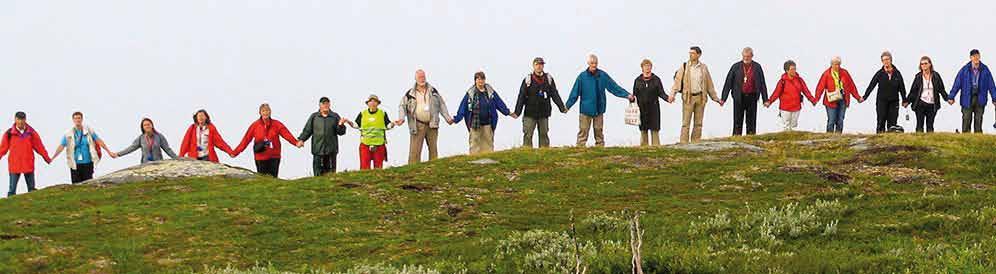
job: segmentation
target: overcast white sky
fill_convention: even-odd
[[[87,122],[116,150],[126,147],[139,133],[140,118],[151,117],[176,150],[194,110],[206,108],[226,140],[234,146],[257,115],[257,106],[265,101],[296,136],[322,95],[332,98],[334,111],[352,119],[364,106],[363,101],[371,92],[381,96],[393,120],[402,94],[413,83],[414,69],[424,68],[430,82],[442,92],[453,114],[464,90],[472,84],[472,74],[481,68],[506,102],[513,105],[520,81],[530,70],[532,57],[543,56],[566,98],[577,73],[583,70],[586,52],[598,53],[602,67],[628,91],[638,73],[641,58],[651,58],[668,87],[671,75],[686,58],[688,45],[701,45],[704,50],[703,61],[710,66],[715,82],[720,86],[730,65],[738,60],[741,47],[753,46],[756,60],[764,66],[769,89],[773,89],[786,59],[794,59],[811,89],[833,55],[840,55],[862,92],[879,65],[879,53],[892,50],[896,64],[910,85],[920,55],[929,55],[949,86],[957,69],[967,61],[969,48],[981,49],[984,62],[995,51],[990,14],[996,7],[991,1],[715,1],[320,1],[92,0],[88,1],[0,0],[0,123],[12,124],[14,111],[27,111],[30,124],[40,132],[49,151],[53,153],[61,134],[71,126],[70,114],[77,110],[85,112]],[[610,98],[605,129],[609,146],[638,144],[638,129],[623,124],[624,99]],[[728,137],[732,124],[732,103],[723,108],[711,103],[706,112],[704,137]],[[284,146],[281,178],[295,178],[311,174],[310,151]],[[552,141],[556,146],[572,145],[577,132],[577,107],[567,114],[556,114],[551,120]],[[848,109],[845,132],[874,133],[874,105],[871,101]],[[463,125],[445,126],[440,132],[441,156],[467,153],[467,131]],[[69,181],[64,157],[49,165],[37,159],[37,178],[40,188]],[[496,133],[496,149],[507,149],[521,144],[521,121],[503,118]],[[339,169],[357,169],[358,132],[351,130],[340,142]],[[404,129],[389,132],[389,165],[402,165],[407,158],[408,134]],[[663,142],[675,143],[679,131],[680,109],[678,104],[663,106]],[[825,109],[806,106],[801,115],[800,130],[822,131],[826,122]],[[938,116],[937,131],[953,131],[961,125],[958,107],[944,107]],[[141,157],[135,154],[119,159],[108,159],[97,166],[97,176],[138,163]],[[778,131],[777,112],[775,108],[759,111],[759,132]],[[222,155],[222,162],[254,169],[250,150],[234,160]],[[991,105],[986,112],[986,128],[993,123]],[[6,174],[6,158],[0,166]],[[18,192],[26,191],[22,180]]]

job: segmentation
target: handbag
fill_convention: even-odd
[[[826,97],[829,102],[835,102],[843,99],[843,95],[841,90],[834,90],[836,91],[828,92]]]
[[[263,152],[269,147],[270,141],[265,141],[263,142],[258,142],[254,143],[253,151],[256,153],[261,153]]]
[[[625,122],[627,125],[640,126],[641,123],[640,118],[641,114],[639,106],[636,102],[631,102],[625,111]]]

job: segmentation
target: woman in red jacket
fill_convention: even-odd
[[[203,109],[197,111],[193,117],[194,123],[189,127],[184,136],[180,149],[180,157],[194,158],[198,160],[216,162],[220,161],[214,149],[216,148],[220,149],[230,155],[233,154],[231,149],[228,144],[224,141],[216,128],[212,123],[209,114]]]
[[[785,71],[768,101],[763,104],[768,107],[777,100],[779,101],[780,117],[783,119],[785,131],[793,131],[798,124],[799,113],[801,109],[803,100],[803,95],[812,102],[816,102],[816,98],[813,97],[806,84],[798,73],[795,61],[789,60],[784,63],[783,67]]]
[[[855,98],[859,103],[864,101],[858,93],[853,80],[846,69],[841,68],[841,61],[840,57],[834,56],[831,62],[831,67],[826,70],[822,75],[817,85],[815,98],[819,100],[825,92],[826,96],[822,99],[827,111],[828,119],[826,128],[826,132],[831,133],[841,133],[846,110],[850,102],[850,97]],[[814,100],[813,105],[817,104]]]
[[[48,154],[43,144],[39,135],[31,126],[26,123],[26,114],[18,111],[15,115],[15,123],[13,127],[3,133],[2,140],[0,140],[0,159],[9,152],[8,163],[10,182],[7,197],[16,195],[16,187],[21,175],[24,175],[29,193],[35,190],[34,169],[34,152],[42,156],[46,163],[51,163],[51,159]]]
[[[278,176],[281,153],[281,144],[279,138],[282,137],[293,145],[301,148],[302,142],[296,139],[286,127],[281,122],[271,118],[271,107],[267,104],[262,104],[259,108],[260,118],[251,124],[248,129],[240,144],[236,147],[231,155],[233,158],[237,156],[246,149],[250,141],[254,141],[253,149],[258,173],[266,174],[274,177]]]

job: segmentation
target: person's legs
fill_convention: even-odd
[[[21,175],[22,174],[16,174],[12,173],[10,174],[9,175],[9,186],[7,195],[8,197],[13,196],[16,194],[16,187]]]
[[[915,115],[916,119],[916,125],[915,130],[918,134],[924,132],[925,122],[927,110],[927,108],[933,108],[929,106],[921,106],[914,110]],[[921,105],[925,103],[921,101],[917,103]]]
[[[322,175],[322,167],[323,169],[322,156],[320,155],[313,155],[313,175],[317,177]]]
[[[746,106],[744,100],[738,100],[734,97],[733,104],[734,102],[733,121],[733,131],[732,136],[739,136],[743,135],[743,128],[744,120],[746,112]],[[742,95],[745,97],[747,95]]]
[[[681,129],[679,137],[679,143],[688,143],[690,140],[690,130],[691,116],[694,109],[694,104],[691,102],[696,99],[695,98],[685,101],[683,99],[682,108],[682,118]]]
[[[429,161],[438,159],[438,128],[428,128],[427,126],[426,137],[425,137],[429,155]]]
[[[660,141],[659,130],[652,130],[650,136],[651,145],[655,147],[660,145]]]
[[[24,176],[28,192],[32,192],[36,190],[35,179],[35,174],[33,173],[25,173]]]
[[[274,178],[278,178],[280,165],[280,158],[274,158],[269,160],[270,164],[270,170],[271,174]]]
[[[492,125],[481,127],[482,135],[480,140],[482,143],[482,153],[489,153],[494,152],[494,131]]]
[[[841,133],[843,132],[844,120],[846,115],[846,111],[848,107],[846,104],[842,104],[838,106],[837,118],[836,121],[835,132],[837,133]]]
[[[829,106],[825,106],[827,115],[826,132],[830,133],[834,132],[836,123],[837,112],[837,108],[832,108]]]
[[[413,134],[411,134],[410,141],[410,146],[408,164],[413,164],[417,163],[421,161],[421,157],[422,147],[425,142],[426,136],[426,130],[428,127],[426,123],[416,122],[416,132]]]
[[[373,153],[373,167],[376,169],[382,169],[384,161],[386,161],[387,156],[387,152],[386,145],[382,145],[376,147]]]
[[[523,141],[522,146],[532,148],[533,146],[533,136],[536,129],[538,120],[529,117],[523,116],[522,119]]]
[[[337,171],[337,154],[333,154],[326,156],[326,159],[328,167],[328,172],[326,173],[336,173]]]
[[[372,153],[369,146],[361,143],[359,146],[359,154],[360,166],[360,170],[369,170],[371,167]]]
[[[929,106],[929,109],[926,111],[925,116],[925,122],[926,132],[930,133],[934,132],[934,126],[935,118],[937,113],[937,109],[932,106]]]
[[[882,133],[886,131],[886,123],[888,115],[889,109],[888,110],[889,105],[889,101],[880,100],[876,100],[876,133]]]
[[[77,168],[78,168],[80,182],[83,182],[89,180],[93,178],[94,170],[94,164],[92,163],[87,163],[85,164],[77,164]]]
[[[539,143],[539,147],[543,148],[550,147],[549,128],[549,118],[542,118],[537,120],[538,126],[539,137],[538,138]]]
[[[469,155],[475,155],[481,153],[481,134],[482,128],[475,129],[471,128],[473,129],[469,129],[468,135],[469,151]]]
[[[756,135],[756,123],[758,103],[758,97],[760,96],[755,93],[744,97],[745,105],[745,113],[746,135]]]
[[[693,142],[697,142],[701,140],[703,122],[704,118],[704,110],[706,104],[704,100],[699,100],[701,101],[696,102],[694,108],[693,114],[694,114],[693,120],[694,122],[692,134],[691,138]]]
[[[961,111],[962,113],[962,126],[961,133],[970,133],[971,131],[972,123],[973,119],[972,116],[974,113],[972,108],[970,107],[962,107]]]
[[[649,144],[649,130],[640,130],[640,146],[643,147],[648,146]]]
[[[577,137],[577,141],[576,145],[579,147],[585,147],[587,142],[590,128],[593,121],[593,118],[584,114],[579,114],[579,131]]]
[[[983,133],[982,124],[983,126],[983,118],[986,106],[984,102],[981,102],[973,106],[973,121],[974,133]]]
[[[604,114],[602,114],[597,116],[593,117],[593,121],[592,121],[596,147],[605,147],[605,141],[603,129],[604,127]]]
[[[265,174],[268,170],[266,166],[266,162],[261,160],[256,160],[254,161],[257,171],[257,173],[261,174]]]
[[[886,130],[894,126],[898,126],[898,121],[900,105],[900,100],[890,101],[888,105],[888,110],[886,122],[887,125]]]

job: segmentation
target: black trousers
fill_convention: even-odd
[[[278,177],[280,161],[280,158],[274,158],[266,160],[259,160],[255,161],[255,163],[257,168],[257,172],[263,174],[268,175],[272,177]]]
[[[916,99],[920,101],[917,104],[918,108],[914,110],[916,117],[916,132],[934,132],[934,123],[937,112],[937,108],[932,104],[928,104],[919,99]],[[939,101],[934,104],[940,103]]]
[[[878,99],[876,103],[877,123],[876,132],[881,133],[886,132],[891,127],[897,125],[897,121],[899,114],[899,99],[894,100]]]
[[[759,94],[755,92],[750,94],[742,94],[740,100],[734,100],[734,118],[733,135],[738,136],[743,135],[744,124],[746,123],[746,127],[747,135],[756,135],[756,120]]]
[[[329,173],[336,173],[336,157],[335,153],[330,155],[313,155],[313,162],[314,176],[322,176]]]
[[[72,184],[80,183],[93,178],[94,168],[93,163],[82,164],[76,163],[76,169],[70,169],[71,180]]]

